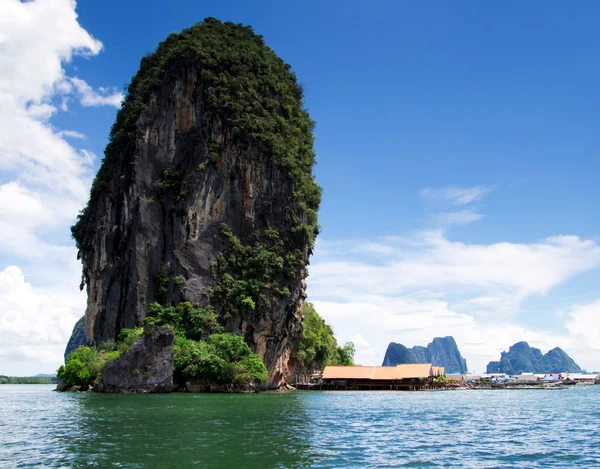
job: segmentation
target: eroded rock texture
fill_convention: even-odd
[[[95,344],[116,338],[122,329],[140,325],[152,301],[168,304],[189,301],[200,306],[212,305],[218,313],[226,308],[211,297],[211,288],[219,281],[210,266],[224,246],[219,230],[224,223],[245,246],[260,242],[275,232],[287,250],[281,263],[259,279],[253,294],[254,308],[240,306],[233,314],[223,314],[221,320],[227,331],[243,335],[252,350],[260,354],[269,370],[271,387],[284,382],[301,329],[301,301],[304,296],[306,268],[317,231],[316,213],[321,193],[313,179],[312,124],[301,104],[302,91],[287,67],[249,28],[209,19],[178,35],[172,34],[153,55],[144,58],[112,131],[105,159],[92,188],[90,201],[73,230],[83,266],[83,284],[87,289],[87,340]],[[227,265],[234,280],[252,274],[252,269],[235,267],[235,259]]]
[[[101,382],[95,387],[98,392],[171,392],[173,385],[173,363],[172,346],[174,339],[174,333],[172,329],[162,326],[146,326],[142,335],[122,356],[110,363],[104,368]]]

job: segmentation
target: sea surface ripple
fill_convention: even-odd
[[[379,468],[402,467],[520,468],[557,467],[600,468],[600,386],[575,387],[561,390],[480,390],[421,392],[306,392],[227,395],[221,394],[117,395],[54,393],[49,385],[0,385],[0,468],[86,468],[90,467],[149,468]]]

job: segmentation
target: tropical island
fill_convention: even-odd
[[[339,372],[377,380],[377,376],[416,380],[406,386],[418,389],[423,381],[444,388],[458,380],[447,375],[466,374],[467,365],[452,337],[436,338],[425,347],[390,342],[381,368],[354,367],[354,344],[339,345],[331,329],[306,299],[307,266],[319,231],[318,214],[322,193],[314,178],[313,122],[303,105],[303,91],[290,67],[249,27],[209,18],[177,34],[170,34],[153,52],[142,59],[138,73],[133,77],[109,137],[104,158],[91,188],[89,200],[71,229],[82,265],[81,289],[87,288],[87,313],[76,323],[65,352],[65,364],[58,369],[59,390],[91,390],[100,392],[247,391],[282,388],[326,378],[335,367],[347,367]],[[489,374],[582,372],[560,348],[544,354],[522,341],[503,353],[500,361],[488,364]]]
[[[282,61],[250,27],[209,18],[180,33],[169,35],[154,52],[143,58],[112,128],[101,167],[92,185],[89,201],[71,230],[83,265],[81,288],[87,288],[88,300],[85,317],[78,322],[66,352],[66,363],[58,370],[59,388],[111,392],[167,392],[175,390],[235,390],[286,387],[292,375],[330,364],[352,365],[354,349],[352,344],[338,345],[331,330],[305,299],[307,266],[319,228],[317,215],[322,191],[314,179],[313,123],[302,104],[303,91],[289,65]]]

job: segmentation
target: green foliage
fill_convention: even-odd
[[[211,301],[215,306],[221,317],[228,318],[245,311],[254,311],[258,305],[269,308],[276,297],[285,297],[291,295],[288,287],[281,288],[279,284],[287,282],[297,277],[299,265],[303,265],[301,252],[296,250],[290,253],[278,230],[273,228],[254,233],[252,244],[244,245],[233,233],[229,225],[221,224],[220,235],[225,247],[218,255],[216,260],[211,263],[211,272],[217,281],[216,285],[210,290]]]
[[[452,377],[448,377],[443,375],[442,376],[438,376],[434,378],[434,382],[440,384],[448,384],[453,383],[451,384],[456,384],[460,383],[460,380]]]
[[[243,385],[253,383],[262,383],[268,379],[267,371],[260,357],[252,352],[240,336],[224,332],[212,308],[196,308],[188,301],[175,306],[163,306],[157,303],[150,304],[148,314],[144,321],[145,324],[166,325],[174,328],[176,335],[173,350],[175,381],[181,384],[191,380],[199,383],[224,385],[231,384]]]
[[[208,148],[209,156],[208,161],[214,164],[216,164],[218,161],[221,153],[221,149],[218,144],[214,143],[209,143]]]
[[[84,346],[79,347],[71,354],[67,357],[66,364],[60,367],[57,372],[57,378],[69,386],[87,386],[91,384],[101,377],[102,370],[106,364],[118,358],[121,353],[117,350],[112,350],[108,349],[108,343],[104,342],[102,348],[97,349],[92,347]]]
[[[173,349],[174,363],[175,369],[174,373],[176,381],[183,382],[192,381],[203,384],[238,385],[245,385],[253,383],[264,383],[268,378],[268,373],[264,364],[258,355],[252,352],[240,336],[228,333],[216,333],[209,336],[207,340],[194,341],[177,334]]]
[[[309,370],[316,368],[321,368],[328,365],[341,365],[348,366],[353,364],[355,349],[353,342],[346,342],[343,347],[339,347],[337,341],[334,336],[331,327],[320,317],[311,303],[305,302],[303,305],[303,330],[299,348],[296,357],[302,368]]]
[[[119,358],[122,354],[126,352],[133,343],[138,340],[143,332],[143,328],[136,328],[134,329],[123,329],[120,333],[116,341],[106,341],[101,343],[97,348],[86,346],[79,347],[67,357],[66,364],[59,367],[57,374],[57,378],[69,386],[87,386],[92,384],[100,379],[104,368],[107,364]]]
[[[127,95],[111,131],[103,162],[93,183],[88,206],[82,210],[72,230],[72,235],[80,249],[90,248],[95,231],[95,212],[99,206],[100,197],[111,187],[122,190],[133,170],[130,159],[133,152],[137,121],[163,83],[165,75],[175,63],[187,63],[197,67],[206,110],[220,120],[231,132],[235,144],[255,147],[282,168],[283,172],[293,178],[295,190],[286,207],[286,216],[297,229],[293,236],[308,243],[310,249],[318,230],[316,213],[320,202],[321,192],[312,175],[314,157],[312,132],[314,124],[302,104],[303,91],[289,65],[282,61],[250,27],[209,18],[177,34],[171,34],[160,44],[155,52],[143,58],[138,72],[133,78],[127,90]],[[177,189],[181,181],[181,173],[175,168],[166,168],[154,187],[159,196]],[[217,162],[223,150],[204,129],[193,129],[194,138],[202,142],[206,149],[208,161]]]
[[[255,310],[256,305],[254,300],[250,297],[244,297],[241,299],[241,303],[242,307],[251,310]]]
[[[174,281],[176,285],[181,286],[185,285],[185,284],[187,280],[185,276],[181,275],[177,275],[176,277],[175,275]]]
[[[181,184],[182,177],[179,171],[175,167],[170,166],[165,169],[161,172],[161,177],[155,182],[154,187],[155,191],[159,197],[164,197],[168,192],[173,192],[179,188]]]
[[[156,291],[156,295],[158,298],[162,298],[168,293],[169,283],[169,277],[165,263],[161,263],[159,267],[155,276]]]
[[[126,352],[129,348],[134,343],[140,338],[143,332],[142,326],[137,328],[131,329],[126,328],[122,329],[120,333],[114,346],[114,350],[122,354]]]
[[[98,349],[100,351],[111,351],[115,349],[115,341],[111,340],[107,340],[99,344]]]
[[[339,365],[346,366],[350,366],[354,365],[355,346],[353,342],[346,342],[343,347],[338,347]]]
[[[91,378],[91,373],[86,364],[76,357],[68,358],[67,364],[58,368],[57,377],[69,386],[82,385],[86,385],[90,384]]]
[[[241,385],[255,383],[265,383],[268,379],[268,372],[262,360],[258,354],[251,352],[248,356],[242,360],[234,364],[233,383]]]
[[[190,339],[198,340],[214,332],[220,332],[222,329],[217,316],[211,307],[201,308],[196,308],[189,302],[183,302],[175,306],[163,306],[156,302],[149,305],[147,317],[144,320],[144,324],[165,325],[172,326],[177,333]]]

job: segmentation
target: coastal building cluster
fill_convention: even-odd
[[[427,390],[450,389],[547,388],[559,388],[571,385],[589,385],[600,384],[600,374],[574,373],[549,373],[545,374],[525,373],[514,375],[510,375],[503,373],[487,373],[479,375],[475,375],[464,373],[460,375],[446,375],[444,367],[435,366],[429,363],[420,364],[404,364],[393,366],[326,366],[322,372],[317,372],[308,379],[303,379],[296,382],[296,389],[349,390]]]
[[[511,375],[504,373],[487,373],[479,375],[472,375],[463,373],[460,377],[460,382],[463,387],[528,387],[532,386],[557,387],[572,385],[589,385],[600,384],[600,374],[580,373],[572,373],[564,372],[562,373],[526,373]]]

